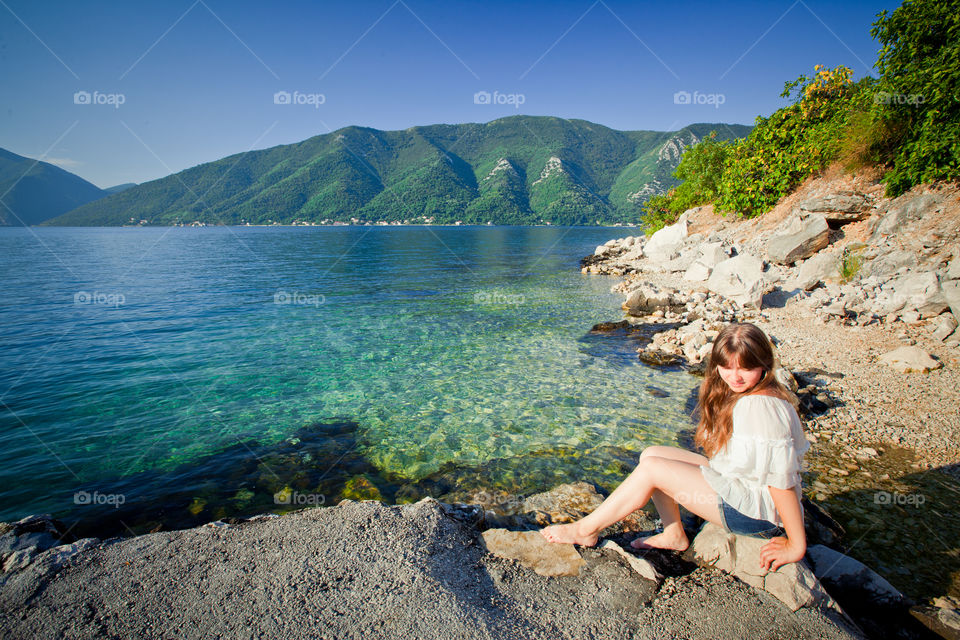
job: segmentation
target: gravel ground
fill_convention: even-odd
[[[387,507],[375,502],[351,502],[227,526],[214,526],[128,538],[80,554],[57,574],[46,574],[33,567],[9,576],[0,586],[0,636],[7,638],[262,638],[508,638],[512,639],[605,638],[819,638],[842,639],[861,637],[817,610],[790,611],[779,602],[716,570],[700,569],[681,577],[668,578],[662,589],[632,573],[624,561],[608,551],[582,550],[587,563],[577,577],[548,578],[484,552],[477,531],[446,516],[437,502],[425,500],[413,505]]]

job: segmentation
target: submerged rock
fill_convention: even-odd
[[[604,498],[598,493],[593,485],[585,482],[578,482],[560,485],[549,491],[532,495],[523,500],[519,511],[526,512],[541,512],[548,515],[551,523],[563,523],[572,522],[581,518],[591,512],[602,503]]]

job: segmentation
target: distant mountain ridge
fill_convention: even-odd
[[[105,196],[107,192],[78,176],[49,163],[18,155],[0,148],[0,226],[34,225],[55,217],[82,205]]]
[[[165,225],[198,221],[210,224],[393,221],[402,222],[528,224],[590,224],[640,221],[640,207],[649,196],[665,191],[676,182],[672,175],[683,149],[715,130],[721,140],[745,136],[752,128],[744,125],[694,124],[675,132],[620,131],[583,120],[567,120],[555,117],[511,116],[483,124],[435,125],[391,131],[352,126],[292,144],[230,156],[139,185],[82,206],[44,224],[57,225],[123,225],[146,220],[148,224]]]
[[[103,190],[111,194],[121,192],[133,187],[137,186],[137,183],[124,183],[106,188]]]

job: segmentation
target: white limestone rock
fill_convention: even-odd
[[[771,261],[783,264],[790,264],[805,259],[827,246],[829,242],[829,227],[824,217],[820,215],[810,215],[805,218],[798,216],[793,217],[781,231],[768,242],[767,253]]]
[[[649,259],[660,262],[668,261],[675,257],[686,240],[688,233],[688,224],[684,220],[663,228],[654,233],[644,246],[644,253]]]
[[[914,346],[903,346],[879,357],[879,361],[888,365],[894,369],[903,373],[914,372],[926,373],[931,370],[942,368],[943,364],[932,358],[926,351]]]
[[[716,265],[707,283],[708,290],[733,300],[745,307],[753,307],[757,309],[761,307],[763,295],[768,284],[763,277],[763,265],[761,260],[749,254],[744,253],[723,261]]]

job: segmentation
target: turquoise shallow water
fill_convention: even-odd
[[[491,471],[510,460],[547,459],[558,474],[525,479],[524,486],[548,488],[559,477],[617,475],[615,461],[654,443],[674,442],[676,430],[688,426],[689,397],[698,380],[683,372],[655,370],[643,365],[623,342],[587,334],[594,323],[619,319],[621,296],[609,293],[613,278],[580,275],[577,260],[624,230],[590,228],[438,227],[214,228],[0,229],[0,267],[7,289],[0,306],[0,520],[41,512],[84,518],[74,493],[123,489],[127,504],[146,503],[180,492],[167,511],[189,498],[198,519],[215,513],[213,491],[233,496],[233,513],[254,508],[238,491],[269,492],[283,486],[309,488],[335,476],[346,482],[357,469],[374,484],[413,485],[459,468]],[[278,447],[312,469],[250,475]],[[323,453],[304,453],[304,437],[329,444]],[[246,456],[250,466],[223,466],[224,456]],[[350,437],[316,435],[333,424]],[[649,394],[649,384],[667,393],[664,398]]]

